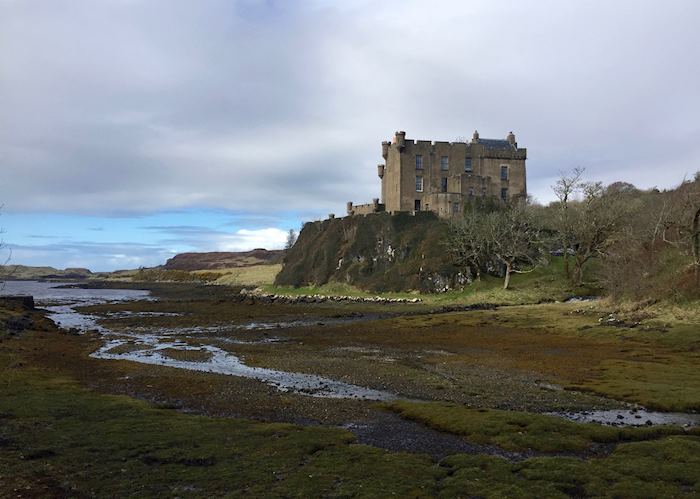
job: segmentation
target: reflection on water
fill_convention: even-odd
[[[173,340],[173,336],[184,337],[197,336],[200,342],[210,339],[200,335],[217,333],[227,329],[250,331],[302,326],[310,323],[301,321],[264,323],[255,322],[243,325],[177,328],[135,328],[127,332],[117,333],[97,324],[98,317],[78,312],[74,309],[81,306],[135,300],[152,299],[148,291],[136,290],[58,288],[63,284],[29,281],[8,282],[3,294],[34,295],[36,305],[51,311],[49,317],[63,328],[98,332],[104,337],[106,343],[90,356],[102,359],[125,360],[191,370],[244,377],[259,380],[285,392],[294,392],[317,397],[377,400],[389,400],[397,397],[389,393],[358,386],[315,375],[280,371],[272,369],[247,366],[236,356],[213,345],[205,344],[194,346],[183,341]],[[162,353],[166,350],[209,352],[210,358],[201,362],[178,360]],[[265,338],[257,341],[223,339],[229,344],[275,343],[278,339]],[[172,314],[138,312],[142,317]],[[134,315],[120,313],[117,317],[133,317]],[[210,338],[214,341],[221,341],[221,338]]]
[[[678,413],[666,413],[649,411],[642,409],[621,410],[608,410],[550,413],[573,421],[585,423],[596,423],[614,426],[674,425],[685,426],[696,426],[700,425],[700,414]]]

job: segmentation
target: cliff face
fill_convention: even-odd
[[[369,291],[394,291],[417,290],[425,292],[437,292],[460,285],[463,280],[457,269],[451,264],[445,243],[448,225],[429,212],[422,212],[414,216],[407,214],[376,214],[362,217],[358,216],[307,223],[302,230],[296,243],[286,254],[282,271],[277,275],[276,284],[289,286],[320,285],[333,281],[350,284]]]
[[[183,270],[187,271],[198,270],[205,270],[240,267],[247,267],[255,265],[275,264],[280,262],[284,254],[284,250],[274,250],[257,249],[247,252],[219,252],[197,253],[184,253],[176,255],[168,260],[164,266],[165,270]]]

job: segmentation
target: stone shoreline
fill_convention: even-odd
[[[264,302],[303,303],[343,302],[379,303],[390,304],[397,304],[420,303],[423,301],[419,298],[387,298],[376,296],[372,297],[368,297],[341,295],[323,295],[319,294],[309,295],[289,295],[265,293],[258,289],[249,290],[245,288],[240,291],[241,296]]]

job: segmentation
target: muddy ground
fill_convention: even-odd
[[[579,434],[577,423],[569,423],[548,446],[531,445],[517,435],[550,441],[545,413],[635,409],[639,405],[691,413],[700,409],[698,379],[678,383],[688,366],[697,365],[700,341],[692,324],[659,323],[649,316],[640,321],[608,321],[613,311],[597,303],[531,305],[459,312],[437,312],[424,305],[326,304],[266,304],[240,299],[232,289],[181,285],[153,285],[154,300],[87,306],[80,311],[97,317],[99,325],[112,331],[111,339],[122,341],[112,352],[125,354],[145,348],[138,335],[164,334],[155,341],[176,344],[161,351],[169,359],[204,364],[212,358],[208,347],[235,356],[248,366],[316,375],[389,394],[389,401],[322,397],[312,392],[282,391],[276,386],[254,379],[123,360],[96,359],[90,356],[104,344],[104,333],[65,333],[38,319],[32,331],[0,339],[0,353],[11,356],[13,369],[33,368],[52,376],[68,378],[98,394],[126,395],[179,413],[276,423],[291,423],[313,428],[338,428],[352,433],[354,442],[394,452],[406,452],[440,462],[452,455],[494,456],[516,464],[540,457],[584,460],[615,459],[620,441],[650,440],[668,446],[665,438],[686,438],[678,446],[698,443],[697,430],[678,428],[641,434]],[[700,484],[684,477],[679,490],[693,492]],[[654,365],[654,379],[646,379],[638,369],[647,364]],[[498,419],[511,413],[521,418],[535,418],[536,423]],[[695,464],[681,464],[681,476],[693,476]],[[464,428],[477,415],[477,430]],[[391,406],[394,399],[408,401],[408,406]],[[576,435],[575,446],[566,431]],[[472,409],[483,413],[458,413]],[[510,432],[520,424],[523,431]]]

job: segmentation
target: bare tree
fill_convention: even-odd
[[[564,272],[567,279],[571,278],[569,261],[570,257],[569,253],[573,236],[572,219],[570,215],[570,202],[572,198],[581,186],[581,180],[584,173],[585,169],[577,167],[573,171],[573,173],[569,175],[564,172],[560,172],[559,180],[551,187],[558,200],[558,205],[557,216],[555,222],[563,252],[564,264]]]
[[[285,246],[285,250],[288,250],[292,248],[296,242],[297,238],[297,234],[296,233],[293,229],[289,229]]]
[[[507,207],[503,210],[492,212],[486,216],[484,231],[488,240],[490,254],[505,267],[505,272],[503,288],[508,289],[512,273],[525,273],[533,271],[540,264],[542,255],[542,244],[539,230],[536,226],[524,202]]]
[[[474,276],[477,281],[481,281],[481,272],[489,255],[488,246],[488,240],[484,231],[484,215],[474,211],[470,211],[463,217],[453,222],[450,227],[447,240],[448,250],[451,254],[456,265],[466,270],[470,274]]]
[[[623,222],[631,210],[623,191],[612,189],[607,189],[599,182],[583,182],[580,187],[583,194],[583,200],[571,207],[570,215],[571,225],[571,232],[575,249],[574,258],[574,268],[571,280],[574,285],[581,285],[583,276],[583,267],[592,258],[598,256],[604,256],[606,249],[615,243],[617,237],[622,237]]]

